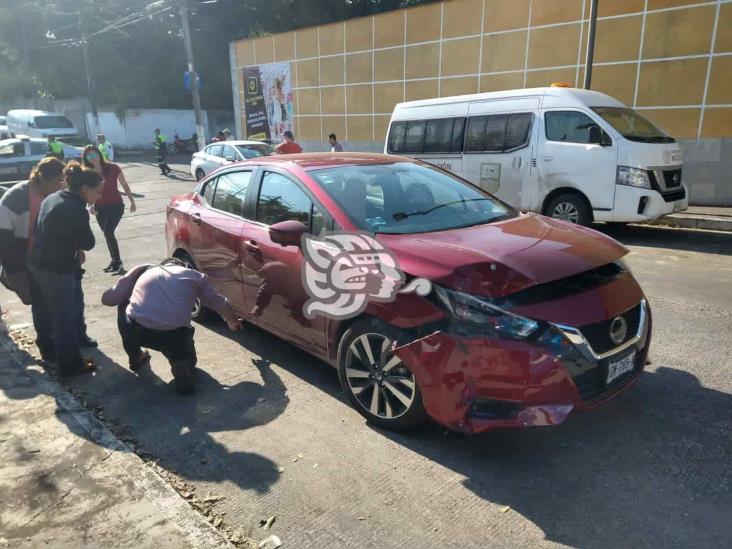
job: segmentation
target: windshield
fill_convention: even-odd
[[[407,162],[400,162],[391,164],[341,167],[313,170],[309,173],[339,205],[359,229],[375,233],[406,234],[448,230],[488,223],[517,215],[515,210],[488,194],[450,175],[431,167]]]
[[[595,107],[591,108],[625,138],[634,141],[652,143],[672,143],[676,141],[645,118],[632,109],[628,108],[612,107]]]
[[[259,145],[238,145],[236,146],[245,159],[249,159],[264,156],[268,156],[272,154],[273,150],[271,146],[264,144]]]
[[[67,117],[59,115],[49,115],[45,116],[38,116],[34,118],[35,127],[38,129],[63,128],[73,128],[73,124]]]

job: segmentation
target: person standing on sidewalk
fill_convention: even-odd
[[[14,185],[0,199],[0,282],[16,294],[25,305],[31,305],[31,293],[27,270],[28,254],[32,246],[34,229],[42,201],[50,194],[60,189],[64,178],[64,162],[54,157],[43,158],[33,169],[29,180]]]
[[[161,352],[170,362],[177,392],[183,394],[193,392],[197,359],[191,323],[191,313],[198,300],[202,306],[217,311],[225,320],[230,330],[235,331],[241,327],[236,314],[225,297],[218,293],[210,284],[204,274],[188,268],[178,259],[170,258],[157,265],[146,264],[137,266],[119,280],[114,287],[104,292],[101,300],[104,305],[118,307],[118,326],[131,371],[138,372],[150,359],[150,355],[143,347]]]
[[[136,205],[133,195],[121,169],[117,164],[106,162],[102,154],[94,147],[90,145],[83,150],[82,156],[84,166],[88,168],[93,169],[103,177],[103,188],[101,196],[94,206],[96,218],[104,234],[112,262],[103,271],[114,274],[120,274],[124,271],[120,255],[119,246],[115,235],[115,231],[124,213],[125,206],[118,187],[119,183],[130,201],[130,213],[136,212]]]
[[[331,146],[331,153],[342,152],[343,152],[343,148],[341,144],[337,141],[337,138],[335,133],[331,133],[330,135],[329,133],[329,143]]]
[[[80,346],[97,346],[93,340],[83,341],[85,336],[83,291],[81,283],[82,265],[85,259],[84,252],[93,249],[95,242],[86,205],[92,205],[101,195],[103,178],[95,171],[81,166],[78,162],[72,161],[64,169],[66,188],[49,195],[42,203],[36,225],[34,242],[29,261],[34,318],[40,320],[36,326],[39,347],[44,360],[56,360],[60,375],[72,375],[94,370],[93,362],[85,361],[81,354]]]
[[[106,162],[112,162],[114,159],[114,151],[111,143],[109,143],[104,135],[104,134],[97,134],[97,147],[102,156]]]
[[[288,130],[283,133],[283,140],[280,144],[275,147],[274,152],[277,154],[291,154],[302,153],[302,148],[294,140],[294,134]]]
[[[153,143],[156,154],[156,161],[161,172],[161,175],[166,175],[172,171],[166,162],[167,152],[167,137],[161,133],[159,128],[154,129],[154,136]]]

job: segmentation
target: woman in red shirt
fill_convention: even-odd
[[[101,197],[95,204],[96,218],[104,234],[111,258],[111,262],[103,271],[115,274],[123,274],[124,271],[120,255],[118,243],[115,236],[115,231],[124,213],[124,204],[117,184],[121,184],[130,202],[130,212],[134,213],[136,209],[136,204],[128,184],[121,169],[117,164],[105,161],[96,147],[89,145],[83,149],[82,157],[84,165],[97,171],[104,178],[103,189]]]

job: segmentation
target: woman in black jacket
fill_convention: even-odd
[[[96,242],[89,223],[90,218],[86,206],[95,202],[102,192],[102,178],[96,171],[84,168],[77,162],[70,162],[64,170],[66,188],[49,195],[42,203],[35,230],[35,238],[29,261],[30,273],[32,278],[33,306],[45,309],[34,317],[47,319],[36,326],[39,347],[45,360],[56,360],[60,375],[70,375],[93,370],[93,365],[84,361],[80,349],[80,330],[83,323],[83,296],[79,277],[80,266],[84,261],[84,250],[91,250]]]

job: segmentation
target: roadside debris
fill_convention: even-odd
[[[275,521],[277,517],[273,515],[268,518],[268,519],[264,520],[260,520],[260,527],[264,527],[265,530],[269,530]]]
[[[276,549],[282,546],[282,543],[278,537],[274,535],[271,535],[263,540],[258,544],[259,549]]]

